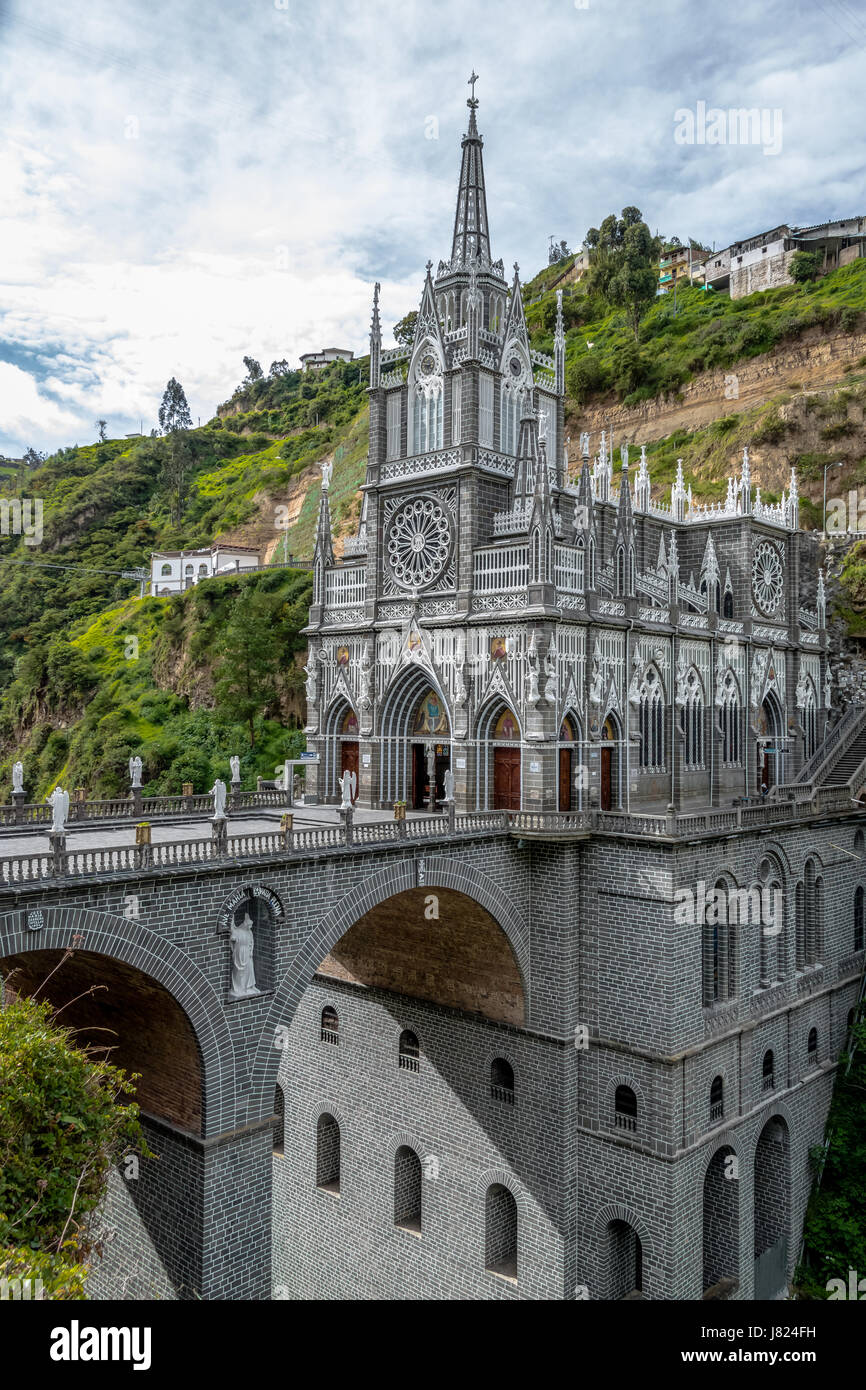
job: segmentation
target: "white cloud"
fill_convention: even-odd
[[[49,437],[68,437],[77,430],[79,416],[39,392],[34,378],[12,363],[0,362],[0,454],[10,457],[20,457],[26,447],[31,444],[35,445]]]

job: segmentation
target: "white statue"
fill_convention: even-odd
[[[338,780],[338,785],[341,790],[342,800],[340,810],[351,810],[353,801],[357,791],[357,773],[346,770]]]
[[[444,799],[446,803],[453,803],[455,799],[455,794],[454,789],[455,785],[454,780],[454,775],[449,767],[444,774]]]
[[[134,756],[129,758],[129,772],[132,789],[141,789],[141,778],[143,767],[142,759],[138,756]]]
[[[329,489],[333,468],[333,462],[329,460],[324,460],[321,465],[322,485],[323,490],[326,491]]]
[[[52,808],[53,815],[51,833],[64,833],[66,821],[68,815],[70,800],[69,793],[58,786],[47,799]]]
[[[249,915],[245,914],[241,923],[233,925],[230,934],[232,956],[231,973],[231,998],[245,998],[258,995],[261,991],[256,987],[254,968],[254,948],[253,925]]]
[[[597,653],[593,659],[591,678],[589,693],[589,702],[595,705],[601,705],[603,697],[603,677]]]
[[[214,785],[210,790],[209,794],[213,796],[214,802],[214,813],[213,820],[218,820],[225,819],[226,796],[227,792],[226,784],[221,779],[216,779]]]
[[[240,761],[239,756],[235,755],[230,757],[231,780],[233,784],[240,782]]]
[[[308,705],[315,705],[317,697],[317,664],[315,652],[311,649],[308,656],[308,663],[304,668],[307,677],[306,684],[306,697]]]
[[[19,793],[23,792],[23,782],[24,774],[23,763],[19,760],[14,763],[12,769],[12,787],[13,793]]]
[[[830,710],[832,706],[832,673],[830,667],[829,661],[828,661],[825,674],[824,693],[824,704],[826,710]]]

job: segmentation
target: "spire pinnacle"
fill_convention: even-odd
[[[474,69],[468,83],[473,91],[467,102],[470,112],[468,129],[462,140],[462,161],[452,243],[452,269],[467,264],[473,256],[478,256],[481,262],[489,265],[491,258],[482,153],[483,141],[477,129],[476,116],[478,100],[475,96],[475,83],[479,76]]]

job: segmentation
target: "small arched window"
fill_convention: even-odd
[[[339,1032],[339,1018],[336,1010],[332,1006],[327,1006],[321,1011],[320,1041],[333,1045],[338,1045],[340,1041]]]
[[[664,766],[664,749],[663,726],[664,701],[660,682],[656,672],[651,667],[646,674],[640,694],[639,718],[641,742],[640,749],[640,765],[643,769],[661,771]]]
[[[773,1090],[775,1086],[774,1061],[774,1052],[769,1048],[764,1054],[762,1064],[762,1086],[763,1090],[768,1091]]]
[[[410,1146],[400,1146],[395,1154],[394,1175],[394,1224],[408,1230],[420,1234],[422,1227],[422,1167],[420,1158]]]
[[[625,1085],[620,1085],[616,1087],[615,1095],[614,1116],[615,1126],[634,1132],[637,1127],[637,1098],[633,1089]]]
[[[864,950],[864,886],[858,886],[855,891],[854,902],[854,938],[853,947],[854,951]]]
[[[816,1027],[813,1027],[809,1030],[807,1044],[807,1057],[810,1063],[816,1063],[818,1056],[818,1035]]]
[[[485,1201],[485,1267],[487,1271],[517,1281],[518,1227],[518,1215],[516,1199],[511,1191],[502,1184],[492,1184],[487,1190]]]
[[[206,563],[200,563],[198,568],[198,572],[199,576],[207,576],[208,571]]]
[[[727,619],[733,619],[734,615],[734,604],[732,592],[729,590],[725,592],[723,600],[723,617]]]
[[[285,1105],[283,1087],[278,1083],[275,1087],[274,1108],[275,1115],[273,1137],[273,1153],[280,1156],[284,1155],[285,1115]]]
[[[724,1085],[722,1075],[718,1075],[712,1080],[710,1091],[710,1117],[712,1122],[718,1122],[723,1118],[724,1112]]]
[[[194,572],[194,566],[191,564],[187,564],[185,567],[185,575],[192,576]]]
[[[316,1184],[318,1188],[336,1194],[340,1193],[341,1163],[341,1140],[339,1124],[333,1115],[326,1113],[320,1116],[317,1123]]]
[[[400,1033],[398,1052],[398,1065],[400,1069],[416,1072],[420,1071],[420,1045],[417,1035],[410,1030],[404,1030]]]
[[[513,1105],[515,1098],[515,1085],[513,1068],[507,1060],[502,1058],[495,1058],[491,1064],[490,1079],[490,1093],[492,1098],[506,1104]]]
[[[167,577],[171,576],[172,570],[170,563],[166,563],[161,566],[161,570],[160,572],[162,577]]]

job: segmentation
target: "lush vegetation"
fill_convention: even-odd
[[[74,1299],[83,1297],[87,1265],[94,1246],[89,1220],[105,1195],[108,1170],[126,1154],[145,1151],[136,1107],[123,1099],[134,1092],[134,1079],[105,1061],[97,1061],[76,1045],[70,1031],[59,1024],[50,1004],[22,998],[0,1008],[0,1278],[41,1279],[48,1298]]]
[[[866,1021],[861,1021],[851,1031],[849,1042],[850,1051],[843,1054],[836,1080],[826,1133],[826,1146],[817,1147],[812,1154],[816,1182],[806,1216],[803,1255],[795,1280],[801,1299],[827,1299],[829,1280],[842,1279],[847,1287],[849,1268],[858,1271],[858,1279],[866,1278],[866,1067]]]
[[[672,295],[655,298],[642,318],[637,342],[627,311],[608,302],[595,281],[564,287],[563,306],[567,335],[567,384],[569,395],[577,406],[611,391],[628,404],[678,390],[686,381],[704,370],[729,368],[745,359],[766,353],[779,344],[797,339],[809,328],[855,332],[866,323],[866,261],[860,260],[821,278],[732,300],[725,294],[683,285],[678,288],[675,315]],[[553,289],[541,293],[526,309],[535,348],[552,352],[557,297]]]

